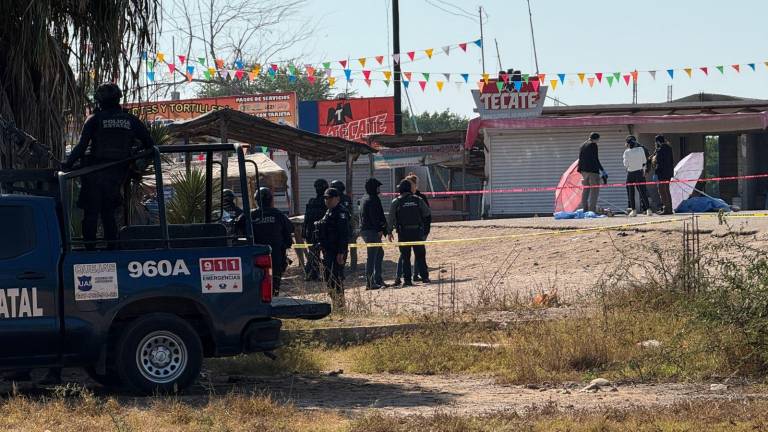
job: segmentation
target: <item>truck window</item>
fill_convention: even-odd
[[[23,206],[0,206],[0,240],[0,259],[8,259],[18,257],[33,250],[35,243],[34,214],[31,207]]]

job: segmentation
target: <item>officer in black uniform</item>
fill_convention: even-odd
[[[338,190],[341,195],[341,200],[340,205],[345,208],[350,217],[348,230],[349,234],[349,238],[348,239],[349,243],[356,243],[358,235],[355,222],[356,220],[354,208],[352,200],[345,192],[345,184],[339,180],[333,180],[330,185],[330,187]],[[350,252],[350,266],[353,273],[357,268],[357,249],[352,249]]]
[[[399,196],[392,201],[389,214],[389,226],[398,232],[398,242],[423,241],[425,228],[425,220],[431,216],[430,208],[426,205],[422,199],[412,193],[412,182],[403,179],[398,186]],[[416,267],[423,269],[424,273],[421,278],[428,283],[429,279],[425,257],[425,249],[412,246],[400,246],[401,258],[403,263],[404,279],[404,286],[413,286],[412,280],[411,251],[415,254]],[[390,242],[393,234],[389,234]]]
[[[272,277],[273,295],[278,296],[282,276],[286,269],[288,264],[286,252],[293,245],[292,236],[294,230],[293,225],[286,215],[274,207],[273,194],[269,188],[261,187],[253,197],[259,208],[251,211],[251,217],[253,228],[254,240],[255,244],[266,244],[271,247],[272,267],[273,276]],[[238,232],[244,233],[244,218],[240,217],[238,221]]]
[[[243,214],[243,210],[237,206],[236,201],[236,197],[234,193],[231,189],[222,189],[222,206],[223,210],[227,212],[232,220],[236,220]]]
[[[308,249],[305,271],[306,281],[320,281],[320,246],[315,234],[315,223],[321,219],[327,210],[324,201],[324,194],[329,185],[325,179],[318,179],[314,182],[314,186],[316,193],[316,197],[310,199],[307,203],[304,218],[303,230],[302,234],[307,243],[311,245]]]
[[[130,157],[135,149],[138,140],[140,149],[148,149],[155,145],[145,125],[136,117],[122,110],[120,104],[122,93],[116,84],[101,84],[96,90],[95,97],[98,106],[96,112],[86,120],[81,133],[80,141],[73,149],[63,167],[70,170],[79,160],[82,167],[122,160]],[[83,239],[88,250],[94,250],[99,216],[101,218],[105,239],[108,243],[108,248],[113,248],[117,239],[118,229],[115,217],[115,210],[122,205],[121,187],[127,178],[129,167],[128,163],[124,165],[115,166],[86,175],[82,178],[81,189],[77,205],[85,211],[82,223]]]
[[[325,204],[328,209],[322,219],[315,224],[318,240],[323,253],[324,276],[334,308],[344,309],[344,290],[343,286],[344,272],[344,265],[346,261],[348,246],[347,240],[349,236],[348,231],[350,216],[340,204],[341,195],[337,189],[329,188],[324,193]]]

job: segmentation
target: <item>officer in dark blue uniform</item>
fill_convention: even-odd
[[[425,233],[425,221],[431,217],[431,211],[422,199],[412,193],[412,183],[404,179],[398,186],[399,196],[392,201],[389,214],[389,225],[393,230],[397,230],[399,242],[423,241]],[[423,269],[422,281],[429,283],[429,278],[426,264],[425,247],[409,246],[400,246],[401,258],[403,263],[404,279],[404,286],[413,286],[412,279],[411,253],[413,249],[417,269]]]
[[[330,183],[330,187],[338,190],[341,195],[340,205],[346,210],[350,217],[349,219],[348,228],[349,237],[348,239],[349,243],[356,243],[358,235],[356,223],[357,219],[354,206],[352,200],[349,195],[345,193],[346,189],[345,184],[339,180],[334,180]],[[351,271],[356,271],[357,267],[357,249],[352,249],[350,252],[350,263]]]
[[[272,277],[273,295],[278,296],[282,276],[288,266],[287,251],[293,244],[292,235],[294,231],[293,225],[286,215],[273,206],[274,199],[271,190],[262,186],[253,197],[259,208],[251,211],[251,217],[253,228],[254,240],[255,244],[266,244],[271,247],[272,267]],[[240,218],[238,222],[238,232],[244,233],[244,218]]]
[[[340,205],[341,195],[337,189],[329,188],[324,193],[325,204],[328,209],[322,219],[315,224],[318,240],[323,254],[324,276],[334,308],[344,309],[344,290],[343,286],[344,270],[348,248],[348,231],[350,214]]]
[[[65,170],[71,168],[77,161],[81,161],[81,167],[123,160],[129,158],[137,147],[144,149],[150,148],[155,145],[145,125],[136,117],[122,110],[120,104],[122,93],[116,84],[102,84],[96,89],[95,97],[98,107],[97,111],[87,119],[83,127],[79,143],[74,147],[64,165]],[[82,224],[83,239],[88,250],[94,250],[99,216],[101,219],[105,238],[108,248],[113,248],[117,239],[118,229],[115,217],[115,210],[122,205],[121,187],[127,178],[130,165],[124,164],[83,176],[78,205],[84,212]],[[86,155],[87,150],[91,151]]]
[[[316,193],[316,197],[310,199],[307,203],[304,218],[303,230],[302,234],[307,243],[311,245],[308,249],[305,271],[306,281],[320,281],[320,246],[315,234],[315,222],[321,220],[327,209],[324,200],[324,194],[329,185],[325,179],[318,179],[314,182],[314,186]]]

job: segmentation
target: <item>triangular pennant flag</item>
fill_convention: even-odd
[[[384,80],[385,85],[386,85],[388,88],[390,84],[390,80]]]
[[[254,65],[254,66],[251,72],[254,75],[259,75],[261,70],[261,66],[259,65]]]
[[[631,79],[631,75],[627,74],[625,75],[623,75],[624,80],[627,86],[628,85],[629,85]]]
[[[334,87],[336,82],[336,78],[332,76],[330,77],[328,77],[328,83],[330,87]]]
[[[237,59],[235,62],[235,65],[236,69],[243,69],[244,67],[244,65],[241,59]]]
[[[504,82],[500,81],[496,81],[496,86],[499,92],[500,92],[504,89],[505,85]]]
[[[288,75],[288,82],[291,83],[295,83],[297,80],[297,76],[295,75]]]
[[[432,48],[425,50],[425,53],[429,59],[431,59],[433,54],[434,49]]]
[[[211,70],[205,70],[204,73],[204,75],[207,80],[211,80],[212,79],[212,75],[210,71]]]
[[[484,84],[488,84],[490,78],[490,74],[486,73],[485,73],[483,74],[482,75],[482,79],[484,83]]]
[[[271,64],[271,69],[273,72],[277,72],[279,68],[277,64]]]
[[[345,75],[347,81],[350,81],[351,77],[351,72],[353,72],[349,69],[345,69],[344,71]]]
[[[308,82],[313,85],[315,84],[316,78],[314,75],[308,75],[307,78]]]
[[[413,61],[415,57],[415,51],[410,51],[412,52],[408,52],[407,54],[411,61]]]
[[[443,75],[446,79],[446,81],[450,81],[451,75],[451,73],[443,73]]]
[[[371,87],[371,85],[372,81],[369,79],[365,79],[364,82],[369,86],[367,87]]]
[[[165,58],[164,53],[160,52],[159,51],[156,55],[156,61],[159,62],[164,62],[165,60]]]
[[[618,83],[621,79],[621,74],[620,72],[616,72],[612,75],[614,76],[614,80]]]
[[[520,92],[522,88],[522,81],[514,81],[514,86],[516,91]]]
[[[465,73],[462,73],[461,75],[464,80],[465,83],[468,83],[469,74]]]
[[[504,83],[508,83],[509,77],[510,76],[506,73],[501,73],[499,74],[501,78]]]
[[[305,68],[306,74],[309,76],[314,76],[316,71],[317,70],[313,67],[309,65],[308,64]]]
[[[561,83],[562,84],[563,84],[566,76],[566,74],[561,74],[563,73],[559,74],[558,75],[559,79]]]
[[[402,83],[406,90],[407,89],[409,88],[410,81],[406,80],[403,80]]]
[[[556,79],[552,79],[551,81],[550,79],[550,86],[554,92],[555,88],[556,89],[558,82]]]
[[[412,73],[410,72],[402,72],[403,76],[404,74],[406,78],[409,82],[410,81],[412,80]]]
[[[178,58],[181,64],[187,63],[186,62],[186,56],[182,55],[179,55]]]
[[[370,70],[363,70],[362,72],[366,80],[370,80],[370,76],[371,72]]]
[[[331,78],[330,77],[332,76],[333,72],[331,69],[326,69],[325,73],[327,77]]]
[[[595,73],[595,75],[599,83],[602,83],[603,73]]]
[[[606,77],[607,81],[608,81],[609,87],[612,87],[613,82],[613,78],[615,77],[609,75],[609,76]]]
[[[255,80],[258,75],[257,73],[253,72],[249,72],[248,76],[251,81],[255,81]]]
[[[290,65],[288,66],[289,74],[292,75],[297,75],[297,69],[294,65]]]
[[[378,64],[381,65],[383,64],[384,56],[378,55],[380,56],[376,56],[375,58]]]
[[[543,74],[538,74],[539,83],[542,84],[544,84],[546,80],[546,74],[545,74],[541,73]]]
[[[594,85],[595,79],[594,77],[591,77],[587,78],[588,83],[590,88],[592,88]]]
[[[700,67],[700,69],[704,74],[708,76],[708,67]]]
[[[668,75],[669,73],[670,79],[674,79],[674,69],[668,69],[667,71]]]
[[[522,77],[524,82],[527,83],[529,82],[530,75],[528,74],[523,74]]]
[[[148,55],[147,51],[143,51],[142,50],[141,55],[142,60],[146,60],[148,59]]]
[[[269,69],[268,72],[268,76],[269,74],[270,78],[275,79],[276,77],[276,70],[272,69]]]
[[[467,50],[467,43],[460,43],[459,46],[465,53]]]
[[[347,65],[347,60],[340,60],[339,62],[342,67],[346,69]]]
[[[756,64],[754,63],[748,63],[748,65],[754,72],[756,69]]]
[[[482,48],[483,44],[483,43],[482,39],[477,39],[479,40],[474,41],[474,44],[481,48]]]
[[[443,46],[442,48],[443,52],[447,55],[450,55],[450,46]]]
[[[424,90],[425,92],[425,90],[427,83],[426,81],[419,81],[419,84],[423,92]]]
[[[146,63],[146,66],[148,70],[153,71],[154,69],[154,62],[150,60],[149,59]]]
[[[639,72],[636,70],[631,72],[630,73],[630,74],[634,81],[637,82],[639,76]]]
[[[578,73],[577,75],[581,84],[583,85],[586,74],[584,73]]]
[[[172,75],[175,71],[175,64],[171,63],[169,63],[168,66],[169,71]]]
[[[422,73],[422,74],[426,81],[429,81],[430,73]]]
[[[436,85],[440,93],[441,92],[442,92],[444,84],[444,82],[442,81],[436,81]]]
[[[191,73],[187,73],[186,76],[187,80],[191,82],[193,79],[193,74]]]
[[[238,80],[242,80],[244,73],[244,71],[240,69],[235,72],[235,75]]]
[[[720,65],[721,66],[716,66],[716,67],[722,75],[723,73],[724,75],[724,66]]]
[[[154,81],[155,79],[155,72],[153,71],[147,71],[146,75],[148,80],[150,81]]]
[[[215,62],[217,69],[223,69],[224,67],[224,60],[222,59],[216,59]]]
[[[692,76],[692,68],[684,68],[684,70],[689,77],[690,79]]]
[[[739,64],[735,64],[731,66],[736,70],[737,73],[740,72],[740,66]]]
[[[656,75],[657,71],[655,70],[650,70],[652,71],[648,71],[648,72],[651,76],[653,80],[656,80]]]
[[[204,57],[200,57],[197,59],[199,64],[204,65],[206,65],[206,59]]]
[[[535,92],[538,92],[541,84],[538,80],[534,80],[530,82]]]
[[[358,60],[362,67],[366,67],[365,66],[367,59],[364,57],[362,57],[358,59]]]
[[[187,72],[188,74],[193,75],[195,71],[195,67],[193,66],[187,66]]]
[[[481,80],[482,81],[478,81],[478,83],[477,83],[479,91],[482,93],[486,84]]]
[[[384,71],[382,72],[386,81],[391,79],[392,72],[390,71]]]
[[[393,54],[393,60],[395,64],[399,64],[400,62],[400,54]]]
[[[322,64],[324,69],[330,69],[331,65],[331,63],[329,62],[323,62]]]

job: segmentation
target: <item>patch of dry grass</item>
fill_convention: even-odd
[[[205,363],[206,367],[215,374],[234,375],[270,376],[296,373],[305,374],[311,374],[319,372],[327,367],[327,359],[324,355],[324,350],[301,344],[295,344],[282,347],[274,352],[277,359],[273,360],[260,353],[238,355],[233,357],[208,359]]]

